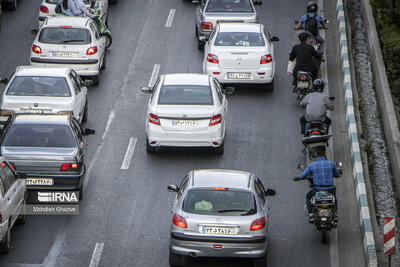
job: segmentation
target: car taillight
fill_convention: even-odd
[[[218,124],[222,122],[222,115],[220,114],[216,114],[218,115],[214,115],[211,119],[209,125],[210,126],[212,126]]]
[[[0,214],[0,223],[4,222],[3,221],[2,218],[2,214]]]
[[[43,5],[41,5],[40,8],[40,12],[45,13],[49,13],[49,11],[47,7]]]
[[[158,116],[152,113],[149,113],[149,118],[148,118],[150,123],[157,124],[155,125],[160,125],[160,121]]]
[[[36,45],[33,45],[32,47],[32,51],[37,54],[42,54],[42,51],[40,47]]]
[[[175,214],[173,216],[173,221],[174,225],[176,225],[178,227],[183,228],[187,228],[187,223],[185,219],[182,216]]]
[[[212,30],[213,26],[213,23],[209,22],[202,22],[201,27],[203,30]]]
[[[79,168],[79,164],[77,163],[68,163],[66,164],[62,164],[61,168],[60,170],[62,171],[75,170]]]
[[[257,219],[253,221],[250,227],[250,230],[253,231],[259,230],[264,228],[266,224],[266,220],[265,217],[263,217],[258,219]]]
[[[306,81],[307,80],[306,76],[300,76],[300,80],[302,81]]]
[[[16,172],[16,167],[14,163],[13,162],[9,162],[9,164]]]
[[[262,56],[260,62],[260,64],[264,64],[272,62],[272,58],[271,54],[267,54],[267,55]]]
[[[207,61],[211,63],[219,63],[218,56],[217,56],[213,54],[209,53],[207,56]]]
[[[86,54],[89,55],[93,55],[97,53],[98,49],[98,48],[97,46],[93,46],[93,47],[88,48]]]

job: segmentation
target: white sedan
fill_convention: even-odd
[[[279,38],[271,36],[267,29],[262,24],[250,23],[219,23],[210,35],[204,49],[203,72],[214,76],[221,84],[235,84],[239,83],[252,84],[266,84],[272,92],[273,86],[275,68],[274,41],[279,41]]]
[[[4,91],[1,103],[0,116],[8,116],[17,113],[28,113],[32,114],[55,113],[61,114],[72,113],[79,122],[86,122],[88,114],[88,97],[87,88],[75,71],[69,68],[43,68],[27,66],[21,66],[16,69],[14,74],[9,81],[5,78],[1,78],[2,83],[8,83]]]
[[[157,147],[165,146],[168,147],[211,147],[217,154],[222,154],[224,150],[224,142],[228,102],[225,96],[226,93],[233,93],[233,88],[229,87],[225,88],[224,94],[218,81],[209,75],[201,74],[186,74],[172,74],[162,75],[156,82],[153,88],[145,87],[140,88],[143,92],[152,93],[148,104],[146,128],[147,140],[146,142],[147,152],[151,153],[155,151]]]
[[[69,67],[75,70],[80,76],[90,78],[96,86],[99,82],[100,69],[104,69],[106,65],[106,42],[105,37],[101,35],[95,22],[89,18],[60,16],[56,17],[47,18],[37,34],[32,46],[31,53],[30,62],[32,66],[51,67]]]
[[[55,8],[56,10],[56,5],[61,1],[59,0],[43,0],[41,5],[39,9],[39,14],[38,18],[39,22],[39,27],[42,25],[46,18],[52,16],[56,15]],[[107,24],[108,12],[108,0],[93,0],[94,4],[93,8],[99,11],[99,15],[103,22]],[[83,1],[87,7],[90,7],[92,0],[83,0]]]

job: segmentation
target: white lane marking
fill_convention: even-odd
[[[55,267],[56,265],[56,261],[60,250],[61,250],[65,240],[67,234],[66,227],[67,222],[67,218],[66,218],[61,226],[58,231],[51,248],[50,249],[47,256],[46,257],[42,263],[42,265],[46,266],[47,267]]]
[[[104,243],[101,243],[97,242],[94,249],[91,260],[89,266],[90,267],[97,267],[99,264],[102,252],[104,245]]]
[[[153,87],[158,76],[158,74],[160,70],[160,64],[155,64],[153,68],[153,69],[149,82],[148,86],[151,87]]]
[[[173,20],[176,10],[177,9],[171,9],[169,13],[169,15],[166,22],[165,27],[171,27],[172,25]]]
[[[137,141],[137,138],[132,137],[129,142],[124,158],[123,162],[121,166],[121,169],[128,169],[134,152]]]

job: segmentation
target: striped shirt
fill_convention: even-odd
[[[324,157],[319,157],[308,166],[300,177],[302,179],[306,178],[309,174],[313,175],[314,188],[318,190],[334,189],[334,177],[339,177],[339,173],[333,161],[329,161]]]

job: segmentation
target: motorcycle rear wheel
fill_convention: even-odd
[[[321,230],[322,243],[325,244],[327,243],[328,237],[328,231],[326,230]]]

